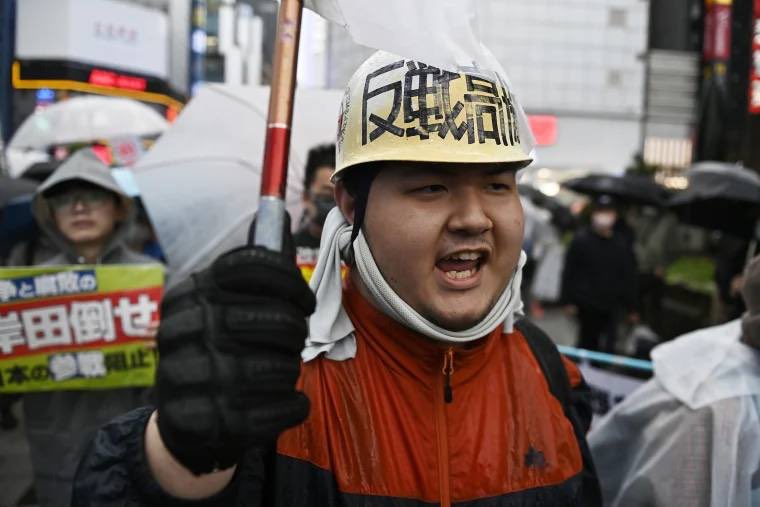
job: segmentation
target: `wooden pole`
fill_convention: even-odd
[[[273,63],[273,69],[262,174],[259,208],[257,214],[254,244],[278,251],[282,251],[282,237],[285,220],[285,196],[295,89],[303,0],[281,0],[279,11]]]

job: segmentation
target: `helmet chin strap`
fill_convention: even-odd
[[[330,212],[325,223],[318,260],[310,285],[317,297],[317,307],[309,322],[309,337],[302,355],[303,361],[309,361],[324,353],[329,359],[342,360],[353,358],[356,352],[353,324],[342,306],[341,262],[351,250],[353,229],[336,207]],[[523,306],[520,294],[522,271],[527,256],[522,251],[518,263],[505,289],[487,315],[479,322],[470,328],[462,331],[450,331],[435,324],[426,319],[399,297],[387,283],[376,264],[366,240],[360,230],[353,244],[354,261],[360,277],[376,305],[386,314],[403,325],[429,338],[446,343],[466,343],[483,337],[501,325],[507,333],[512,331],[516,317],[522,313]]]
[[[464,343],[480,339],[502,324],[507,332],[512,332],[516,314],[521,314],[523,307],[520,291],[523,267],[526,261],[526,254],[521,252],[518,263],[506,287],[487,315],[479,322],[468,329],[457,331],[448,330],[429,321],[408,304],[390,287],[377,266],[362,232],[360,232],[354,242],[355,262],[360,276],[375,302],[385,314],[407,327],[432,339],[448,343]]]

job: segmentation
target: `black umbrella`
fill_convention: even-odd
[[[22,178],[12,178],[0,175],[0,208],[4,207],[10,201],[23,196],[33,194],[39,184],[38,182]]]
[[[590,196],[609,195],[621,202],[631,204],[659,206],[664,205],[668,194],[666,189],[655,182],[650,177],[627,174],[623,176],[618,176],[606,174],[592,174],[587,176],[566,181],[563,185],[573,191]]]
[[[673,196],[668,203],[682,221],[689,224],[720,231],[744,238],[754,238],[756,224],[760,215],[760,175],[738,165],[720,162],[703,162],[694,165],[687,174],[689,185],[687,189]]]

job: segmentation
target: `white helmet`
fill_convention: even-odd
[[[527,166],[532,160],[524,147],[519,126],[516,101],[503,76],[493,71],[474,68],[460,68],[459,73],[446,71],[385,52],[379,51],[363,63],[349,81],[341,106],[336,145],[336,170],[332,179],[339,180],[348,168],[369,162],[384,161],[409,161],[455,163],[510,163],[519,168]]]

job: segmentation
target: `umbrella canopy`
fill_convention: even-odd
[[[16,179],[0,175],[0,207],[6,206],[10,201],[19,199],[25,196],[28,196],[34,193],[38,185],[38,182],[31,180],[22,178]]]
[[[249,87],[222,85],[208,85],[202,89],[186,107],[173,125],[133,169],[139,191],[169,264],[168,286],[180,281],[191,273],[206,266],[222,252],[245,243],[250,223],[257,208],[265,137],[269,90],[265,87]],[[286,204],[296,225],[300,216],[304,160],[310,147],[320,143],[333,142],[342,91],[300,89],[296,92]]]
[[[667,191],[651,179],[646,177],[628,174],[621,176],[606,174],[593,174],[569,180],[563,183],[569,189],[582,194],[591,196],[610,195],[622,202],[632,204],[660,206],[664,205],[667,197]]]
[[[103,139],[110,139],[129,136],[147,136],[159,134],[168,128],[168,122],[147,105],[131,99],[93,96],[82,96],[59,102],[51,106],[36,112],[24,121],[8,144],[10,148],[22,148],[43,149],[49,146],[78,143],[85,143]]]
[[[738,165],[720,162],[703,162],[694,165],[687,174],[689,184],[687,189],[675,195],[667,203],[685,223],[702,227],[721,231],[744,238],[752,238],[755,233],[755,226],[760,214],[760,178],[756,173]]]
[[[46,163],[51,162],[51,156],[45,151],[39,149],[25,148],[15,148],[7,146],[5,152],[9,176],[18,177],[24,175],[25,172],[39,163]],[[31,179],[38,179],[34,177]]]

